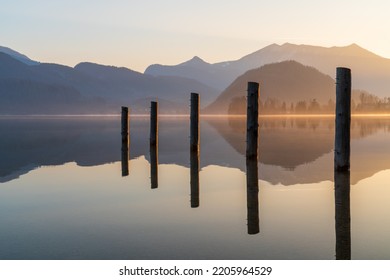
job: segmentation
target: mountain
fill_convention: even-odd
[[[121,106],[129,106],[134,113],[142,113],[148,110],[148,104],[145,104],[145,100],[160,100],[160,113],[188,113],[189,95],[192,91],[203,93],[201,99],[202,105],[208,104],[219,92],[192,79],[177,77],[156,77],[140,73],[129,69],[110,66],[105,66],[92,63],[80,63],[73,68],[66,66],[55,64],[44,63],[32,65],[26,64],[5,53],[0,52],[0,114],[79,114],[116,113]]]
[[[195,79],[207,85],[220,91],[224,89],[232,80],[240,74],[243,74],[236,71],[231,71],[230,67],[226,69],[215,64],[211,64],[206,62],[197,56],[195,56],[190,60],[175,66],[170,66],[155,64],[150,66],[146,69],[144,73],[150,75],[157,77],[170,76],[180,77],[187,78]]]
[[[27,65],[37,65],[40,63],[32,60],[25,55],[6,47],[0,46],[0,52],[7,54],[21,62]]]
[[[83,95],[74,87],[68,83],[56,82],[50,73],[40,70],[43,64],[35,65],[29,65],[19,61],[8,55],[0,52],[0,114],[66,114],[79,113],[84,111],[88,112],[92,109],[93,111],[102,113],[107,111],[101,109],[105,106],[105,102],[98,98],[89,98]]]
[[[193,79],[178,77],[155,77],[150,75],[144,74],[125,68],[120,68],[112,66],[106,66],[90,63],[81,63],[75,66],[75,70],[93,79],[98,80],[95,82],[101,84],[117,93],[124,103],[126,100],[137,101],[153,98],[164,99],[188,107],[189,101],[189,95],[191,91],[202,93],[201,103],[204,105],[209,104],[217,95],[218,91],[203,84]]]
[[[268,64],[259,68],[248,71],[239,77],[228,87],[221,93],[217,99],[204,110],[205,113],[215,114],[217,113],[224,114],[228,113],[228,109],[236,105],[234,103],[245,99],[248,81],[258,82],[260,85],[260,99],[263,104],[268,100],[276,100],[280,103],[284,103],[289,107],[291,103],[296,103],[300,101],[306,101],[315,99],[320,104],[326,104],[330,99],[334,99],[335,91],[335,82],[331,77],[320,72],[312,67],[306,66],[294,61],[286,61],[278,63]],[[244,112],[235,112],[239,114]]]
[[[4,80],[0,79],[0,110],[1,114],[11,115],[42,114],[79,114],[87,112],[94,113],[109,113],[105,100],[98,98],[88,98],[80,94],[80,92],[73,88],[59,85],[48,84],[34,81],[22,80]]]
[[[286,43],[282,45],[274,44],[268,46],[255,52],[245,56],[238,60],[212,64],[206,63],[198,63],[198,59],[193,59],[184,63],[175,66],[151,65],[145,71],[145,73],[157,76],[166,76],[179,75],[183,77],[192,77],[209,86],[223,90],[237,77],[249,70],[260,67],[267,64],[289,60],[293,60],[301,63],[305,65],[311,66],[328,75],[335,78],[336,67],[342,66],[351,68],[353,77],[353,88],[358,89],[364,89],[381,97],[389,96],[390,90],[390,59],[384,58],[366,50],[355,44],[342,47],[329,47],[331,48],[305,45],[298,45]]]

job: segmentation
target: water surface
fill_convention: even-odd
[[[390,118],[354,118],[352,122],[351,159],[351,172],[343,177],[333,174],[334,118],[260,118],[259,159],[255,162],[247,162],[245,158],[245,120],[238,118],[204,118],[201,122],[201,145],[199,154],[191,154],[189,150],[189,123],[187,118],[160,118],[159,145],[155,151],[149,149],[149,118],[132,117],[130,121],[130,141],[127,167],[123,165],[121,148],[120,120],[114,117],[96,118],[0,118],[0,227],[0,259],[334,259],[350,252],[351,259],[390,259],[389,187],[390,170]],[[349,203],[345,203],[348,194],[335,191],[335,177],[342,190],[350,189]]]

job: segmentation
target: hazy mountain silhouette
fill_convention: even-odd
[[[63,65],[43,63],[35,65],[28,65],[0,51],[0,114],[56,114],[114,113],[118,112],[118,108],[123,105],[131,106],[132,112],[142,112],[149,109],[144,107],[144,99],[155,99],[162,100],[160,112],[179,113],[188,112],[189,96],[192,91],[203,93],[202,104],[207,104],[215,97],[217,91],[192,79],[176,77],[155,77],[127,69],[90,63],[82,63],[73,68]],[[164,104],[170,104],[166,108]]]
[[[63,82],[57,75],[45,70],[46,66],[45,64],[30,65],[23,63],[4,53],[0,52],[0,114],[57,114],[89,112],[91,110],[95,112],[107,112],[106,103],[101,99],[84,96],[74,87],[69,83]]]
[[[289,60],[294,60],[303,64],[312,66],[331,77],[335,77],[335,69],[338,65],[352,68],[353,88],[363,89],[380,97],[386,96],[390,88],[390,60],[376,55],[354,44],[344,47],[335,47],[329,48],[301,45],[286,44],[282,45],[273,44],[235,61],[230,61],[212,64],[208,63],[197,57],[176,66],[151,65],[144,74],[125,68],[106,66],[90,63],[81,63],[74,68],[56,64],[38,63],[19,53],[4,47],[0,48],[0,79],[2,83],[0,102],[9,104],[9,111],[0,111],[0,114],[9,114],[13,110],[24,111],[22,97],[28,83],[33,85],[29,95],[33,96],[38,93],[32,89],[39,89],[40,93],[37,97],[36,103],[42,104],[39,109],[33,106],[29,109],[30,113],[39,114],[51,113],[56,110],[56,105],[60,100],[69,99],[69,105],[58,106],[59,113],[116,113],[120,105],[127,105],[131,107],[133,112],[145,113],[145,100],[158,99],[166,105],[160,107],[160,111],[164,113],[179,113],[188,112],[189,92],[201,92],[201,106],[205,107],[217,98],[218,94],[238,77],[247,71],[267,64]],[[322,94],[317,94],[314,98],[320,100],[324,99]],[[62,97],[50,98],[50,92]],[[265,81],[260,81],[264,90],[267,86]],[[44,103],[51,107],[49,111],[44,109]],[[306,77],[305,82],[310,84],[310,79]],[[86,103],[94,104],[88,107]],[[284,82],[278,81],[279,86]]]
[[[110,113],[109,107],[104,99],[95,97],[95,98],[82,96],[75,88],[54,84],[48,84],[40,82],[25,80],[16,80],[10,79],[4,80],[0,79],[0,110],[1,114],[15,115],[34,114],[78,114],[86,112],[103,113]]]
[[[18,60],[23,63],[29,65],[35,65],[39,64],[39,62],[32,60],[25,55],[22,54],[16,51],[6,47],[0,46],[0,52],[7,54]]]
[[[272,44],[255,52],[245,56],[238,60],[211,64],[205,62],[200,64],[198,59],[193,59],[185,63],[174,66],[165,66],[156,64],[148,67],[145,72],[156,76],[169,75],[188,77],[193,77],[205,84],[223,90],[239,76],[249,70],[263,66],[263,65],[288,60],[294,60],[308,66],[312,66],[331,77],[335,77],[336,67],[348,67],[352,69],[353,81],[353,88],[358,89],[364,89],[381,97],[387,96],[390,88],[390,59],[384,58],[366,50],[355,44],[342,47],[329,47],[331,48],[305,45],[298,45],[286,43],[282,45]]]
[[[220,91],[224,89],[232,80],[243,72],[235,71],[228,67],[227,68],[221,67],[217,64],[211,64],[204,61],[200,57],[195,56],[190,60],[185,62],[178,65],[172,66],[161,65],[157,64],[151,65],[146,69],[144,73],[152,75],[157,77],[166,76],[174,76],[188,78],[192,78],[197,80],[209,86],[217,89]]]
[[[246,95],[248,81],[258,82],[260,85],[260,100],[264,101],[268,98],[272,98],[277,99],[282,102],[286,102],[288,107],[293,102],[316,99],[320,104],[326,104],[330,99],[334,99],[335,91],[334,80],[329,76],[323,74],[314,68],[306,66],[294,61],[286,61],[278,63],[270,64],[251,70],[239,77],[228,87],[224,90],[212,104],[205,108],[204,112],[213,114],[218,113],[226,114],[230,105],[234,102],[236,97],[245,97]]]
[[[204,85],[193,79],[177,77],[154,77],[150,75],[146,75],[126,68],[120,68],[112,66],[106,66],[90,63],[81,63],[75,66],[76,70],[86,75],[112,90],[118,93],[118,97],[123,99],[123,103],[127,100],[138,101],[147,98],[161,98],[177,104],[184,104],[188,107],[189,95],[191,91],[202,93],[202,104],[209,104],[215,96],[217,91]]]

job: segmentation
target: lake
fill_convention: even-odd
[[[0,228],[0,259],[271,259],[326,260],[340,258],[365,259],[390,259],[390,117],[353,117],[351,127],[351,174],[334,175],[333,168],[334,117],[260,117],[258,161],[245,161],[245,118],[201,117],[200,154],[189,153],[189,121],[187,117],[161,117],[159,121],[159,144],[157,150],[149,149],[149,117],[130,116],[130,144],[127,156],[122,154],[120,123],[119,117],[0,117]]]

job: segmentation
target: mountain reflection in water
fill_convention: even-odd
[[[113,117],[106,118],[38,118],[0,119],[0,149],[2,153],[0,164],[0,182],[6,182],[40,166],[59,165],[69,162],[75,162],[81,166],[94,166],[126,159],[128,153],[131,159],[144,156],[150,161],[150,156],[157,156],[149,150],[148,137],[149,118],[131,117],[130,148],[128,152],[120,153],[120,120]],[[333,181],[333,159],[334,119],[330,117],[289,117],[260,118],[259,143],[259,163],[258,167],[261,171],[260,179],[276,184],[288,185],[326,181]],[[353,118],[351,126],[351,183],[353,184],[378,172],[390,168],[390,164],[388,160],[390,135],[390,118],[382,117],[372,118]],[[243,155],[245,155],[245,135],[246,127],[244,118],[214,118],[202,118],[201,130],[200,168],[210,165],[233,167],[245,172],[246,164]],[[187,118],[177,118],[161,117],[160,121],[158,161],[162,165],[172,163],[187,167],[190,167],[189,144],[189,122]]]

